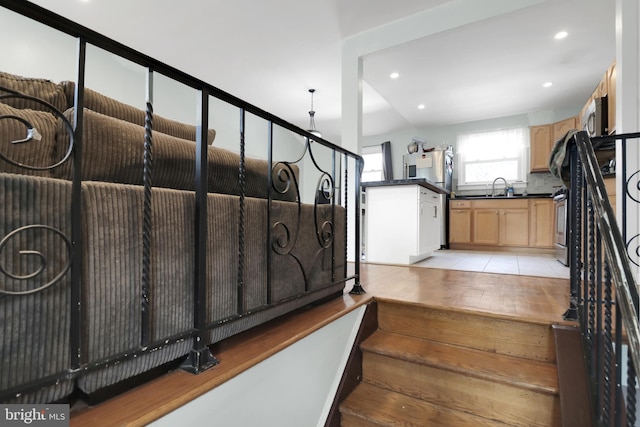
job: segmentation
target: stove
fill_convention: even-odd
[[[564,187],[553,194],[555,215],[554,234],[554,243],[556,259],[567,267],[569,263],[568,255],[569,237],[569,217],[567,209],[567,204],[568,192]]]

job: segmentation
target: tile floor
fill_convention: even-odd
[[[453,250],[438,250],[430,257],[412,265],[419,267],[496,273],[535,276],[569,279],[569,269],[556,260],[553,254],[542,254],[493,252]]]

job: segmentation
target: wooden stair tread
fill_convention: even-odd
[[[426,365],[479,378],[516,386],[533,391],[548,394],[558,394],[558,387],[557,370],[554,364],[535,360],[494,353],[448,344],[436,342],[394,333],[378,330],[361,345],[362,350],[422,365]]]
[[[379,322],[379,329],[422,339],[472,348],[489,352],[548,362],[555,362],[555,351],[550,323],[523,321],[515,318],[511,319],[505,317],[488,316],[483,313],[423,306],[385,301],[384,303],[378,302]]]
[[[362,382],[354,391],[341,405],[340,409],[343,416],[343,426],[361,426],[365,425],[382,426],[399,426],[416,427],[435,426],[448,427],[452,426],[461,427],[504,427],[508,424],[484,418],[471,414],[442,407],[431,403],[370,384]],[[349,422],[344,418],[353,418],[357,422]]]

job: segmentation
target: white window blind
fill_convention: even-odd
[[[493,182],[497,177],[502,177],[511,183],[520,182],[524,183],[526,179],[528,138],[528,128],[512,128],[476,133],[462,134],[458,135],[457,144],[457,149],[459,157],[458,180],[458,186],[465,186],[482,185]]]
[[[383,162],[382,145],[375,145],[373,146],[363,147],[362,152],[362,156],[364,160],[364,168],[361,181],[364,182],[380,181],[384,179],[383,174]]]

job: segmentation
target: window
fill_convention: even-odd
[[[362,156],[364,160],[364,168],[361,181],[363,182],[380,181],[384,179],[383,174],[383,162],[382,145],[375,145],[373,146],[363,147],[362,152]]]
[[[511,183],[526,183],[528,135],[527,128],[508,129],[458,135],[457,144],[459,156],[458,183],[459,187],[490,184],[498,177],[502,177]]]

